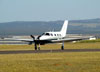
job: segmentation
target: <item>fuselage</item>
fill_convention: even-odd
[[[56,32],[46,32],[44,33],[37,38],[40,40],[57,40],[61,39],[66,36],[66,33],[68,25],[68,21],[66,20],[63,25],[60,31]]]
[[[39,39],[42,40],[57,40],[63,38],[61,32],[46,32],[42,34]]]

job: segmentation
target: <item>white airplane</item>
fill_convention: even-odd
[[[64,50],[64,41],[73,41],[82,40],[85,38],[65,38],[68,26],[68,20],[65,20],[63,25],[60,31],[54,32],[46,32],[39,36],[37,38],[32,35],[30,36],[34,39],[16,39],[19,40],[29,42],[29,46],[30,45],[33,43],[34,43],[35,49],[36,50],[40,50],[40,45],[42,45],[52,43],[61,43],[62,42],[61,50]],[[39,45],[39,47],[36,46]]]

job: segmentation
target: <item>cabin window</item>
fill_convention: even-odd
[[[55,34],[54,34],[55,36],[57,35]]]
[[[53,34],[50,35],[53,36]]]
[[[58,36],[61,36],[61,34],[58,34]]]

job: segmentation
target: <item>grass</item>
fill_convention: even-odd
[[[46,53],[38,54],[14,54],[4,55],[0,55],[0,72],[100,72],[100,52],[80,52],[76,53],[76,52],[74,53],[48,53],[44,54]]]
[[[93,48],[99,49],[100,47],[100,42],[97,42],[93,43],[65,43],[65,49],[90,49],[88,48],[95,49]],[[0,50],[34,50],[34,45],[0,45]],[[48,50],[56,49],[60,49],[61,48],[61,44],[47,44],[49,45],[45,45],[41,46],[41,50],[47,50],[50,49]]]
[[[69,53],[63,52],[65,53],[40,53],[32,54],[34,53],[28,54],[0,54],[0,72],[100,72],[100,52],[67,52]],[[91,48],[100,48],[100,43],[98,42],[94,43],[90,42],[92,43],[83,42],[85,43],[65,43],[65,49],[79,49],[88,48],[86,49]],[[0,45],[0,51],[13,50],[33,50],[34,48],[34,46],[32,45]],[[46,45],[41,47],[41,49],[60,49],[60,46],[62,45],[57,44],[54,44],[50,45]]]
[[[0,45],[0,49],[1,51],[4,50],[30,50],[34,49],[34,46],[32,45]]]

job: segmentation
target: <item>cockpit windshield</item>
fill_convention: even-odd
[[[49,36],[51,34],[47,33],[43,33],[42,35],[46,35]]]
[[[49,36],[51,34],[48,33],[46,33],[44,34]]]
[[[45,35],[45,33],[44,33],[41,35]]]

